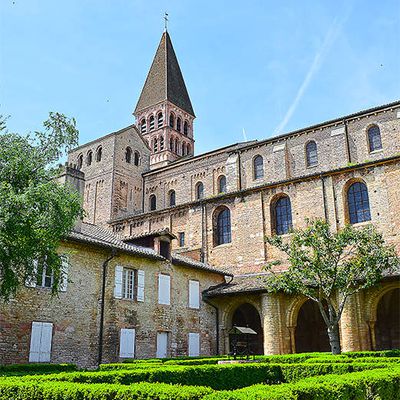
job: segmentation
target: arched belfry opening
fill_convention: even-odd
[[[319,309],[317,303],[311,300],[307,300],[300,309],[298,313],[295,335],[295,345],[297,353],[310,352],[321,352],[330,351],[330,345],[326,326]]]
[[[238,307],[235,311],[232,318],[232,326],[248,327],[254,330],[258,334],[249,336],[249,348],[252,354],[263,354],[263,333],[260,315],[256,308],[252,304],[246,303]]]
[[[378,304],[377,309],[377,317],[375,327],[376,350],[384,350],[400,348],[400,288],[395,288],[383,295]]]

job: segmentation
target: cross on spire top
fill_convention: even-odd
[[[165,32],[167,32],[168,28],[168,20],[169,22],[168,17],[168,13],[166,12],[165,11],[164,16]]]

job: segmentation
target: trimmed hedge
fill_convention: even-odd
[[[168,400],[172,399],[181,400],[200,400],[206,395],[213,392],[211,388],[191,386],[171,385],[161,383],[139,383],[129,386],[123,386],[115,384],[84,384],[64,382],[48,382],[22,381],[13,379],[0,383],[0,400],[28,400],[115,400],[151,400]]]
[[[400,367],[358,372],[341,375],[330,375],[319,377],[308,378],[295,383],[284,384],[271,386],[263,385],[258,385],[234,391],[227,391],[215,392],[204,397],[203,400],[246,400],[250,399],[265,400],[366,400],[391,400],[400,399]]]
[[[22,364],[4,365],[0,365],[0,375],[26,374],[31,374],[38,373],[42,374],[47,373],[66,372],[71,371],[77,371],[77,367],[72,364],[59,364],[37,363],[32,363],[30,364]]]

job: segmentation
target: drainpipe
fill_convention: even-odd
[[[104,324],[105,302],[105,290],[106,286],[107,268],[109,262],[115,257],[116,253],[115,249],[112,249],[110,256],[103,262],[102,267],[102,282],[100,310],[100,321],[99,334],[98,357],[98,362],[99,366],[102,362],[103,350],[103,340]]]
[[[349,165],[352,161],[351,154],[350,142],[349,140],[348,127],[347,121],[345,118],[343,121],[345,133],[346,146],[347,158]]]
[[[216,355],[219,355],[220,346],[219,345],[219,341],[220,337],[219,332],[219,308],[208,300],[205,292],[206,292],[205,290],[202,294],[202,300],[207,304],[214,308],[216,313]],[[229,283],[233,280],[233,276],[229,277],[231,278],[229,282],[225,282],[212,286],[210,286],[207,290],[215,289],[225,285],[229,285]]]

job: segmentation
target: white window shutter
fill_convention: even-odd
[[[170,305],[170,277],[169,275],[159,274],[159,280],[158,285],[159,283],[158,292],[158,303],[161,304]]]
[[[135,340],[135,329],[121,329],[120,340],[120,357],[123,358],[134,358]]]
[[[168,354],[168,332],[158,332],[157,335],[157,342],[156,357],[159,358],[166,358]]]
[[[115,277],[114,296],[116,298],[122,298],[122,291],[123,271],[123,267],[118,265],[115,268]]]
[[[32,276],[27,278],[25,281],[25,286],[30,287],[36,287],[37,279],[38,262],[38,260],[34,260],[33,263],[33,267]]]
[[[199,281],[189,280],[189,306],[190,308],[199,309],[200,305],[200,288]]]
[[[137,301],[144,302],[144,297],[145,279],[145,271],[141,270],[138,270],[137,273]]]
[[[50,362],[51,354],[52,335],[53,325],[52,323],[42,323],[42,331],[41,335],[40,352],[39,361],[42,362]]]
[[[62,255],[61,276],[61,278],[59,288],[60,291],[65,292],[67,289],[68,278],[69,258],[67,255]]]
[[[29,362],[39,362],[40,348],[41,333],[42,327],[42,323],[40,322],[32,322],[31,333],[30,349],[29,358]]]
[[[190,356],[199,356],[200,354],[200,334],[198,333],[189,333],[189,349],[188,354]]]

